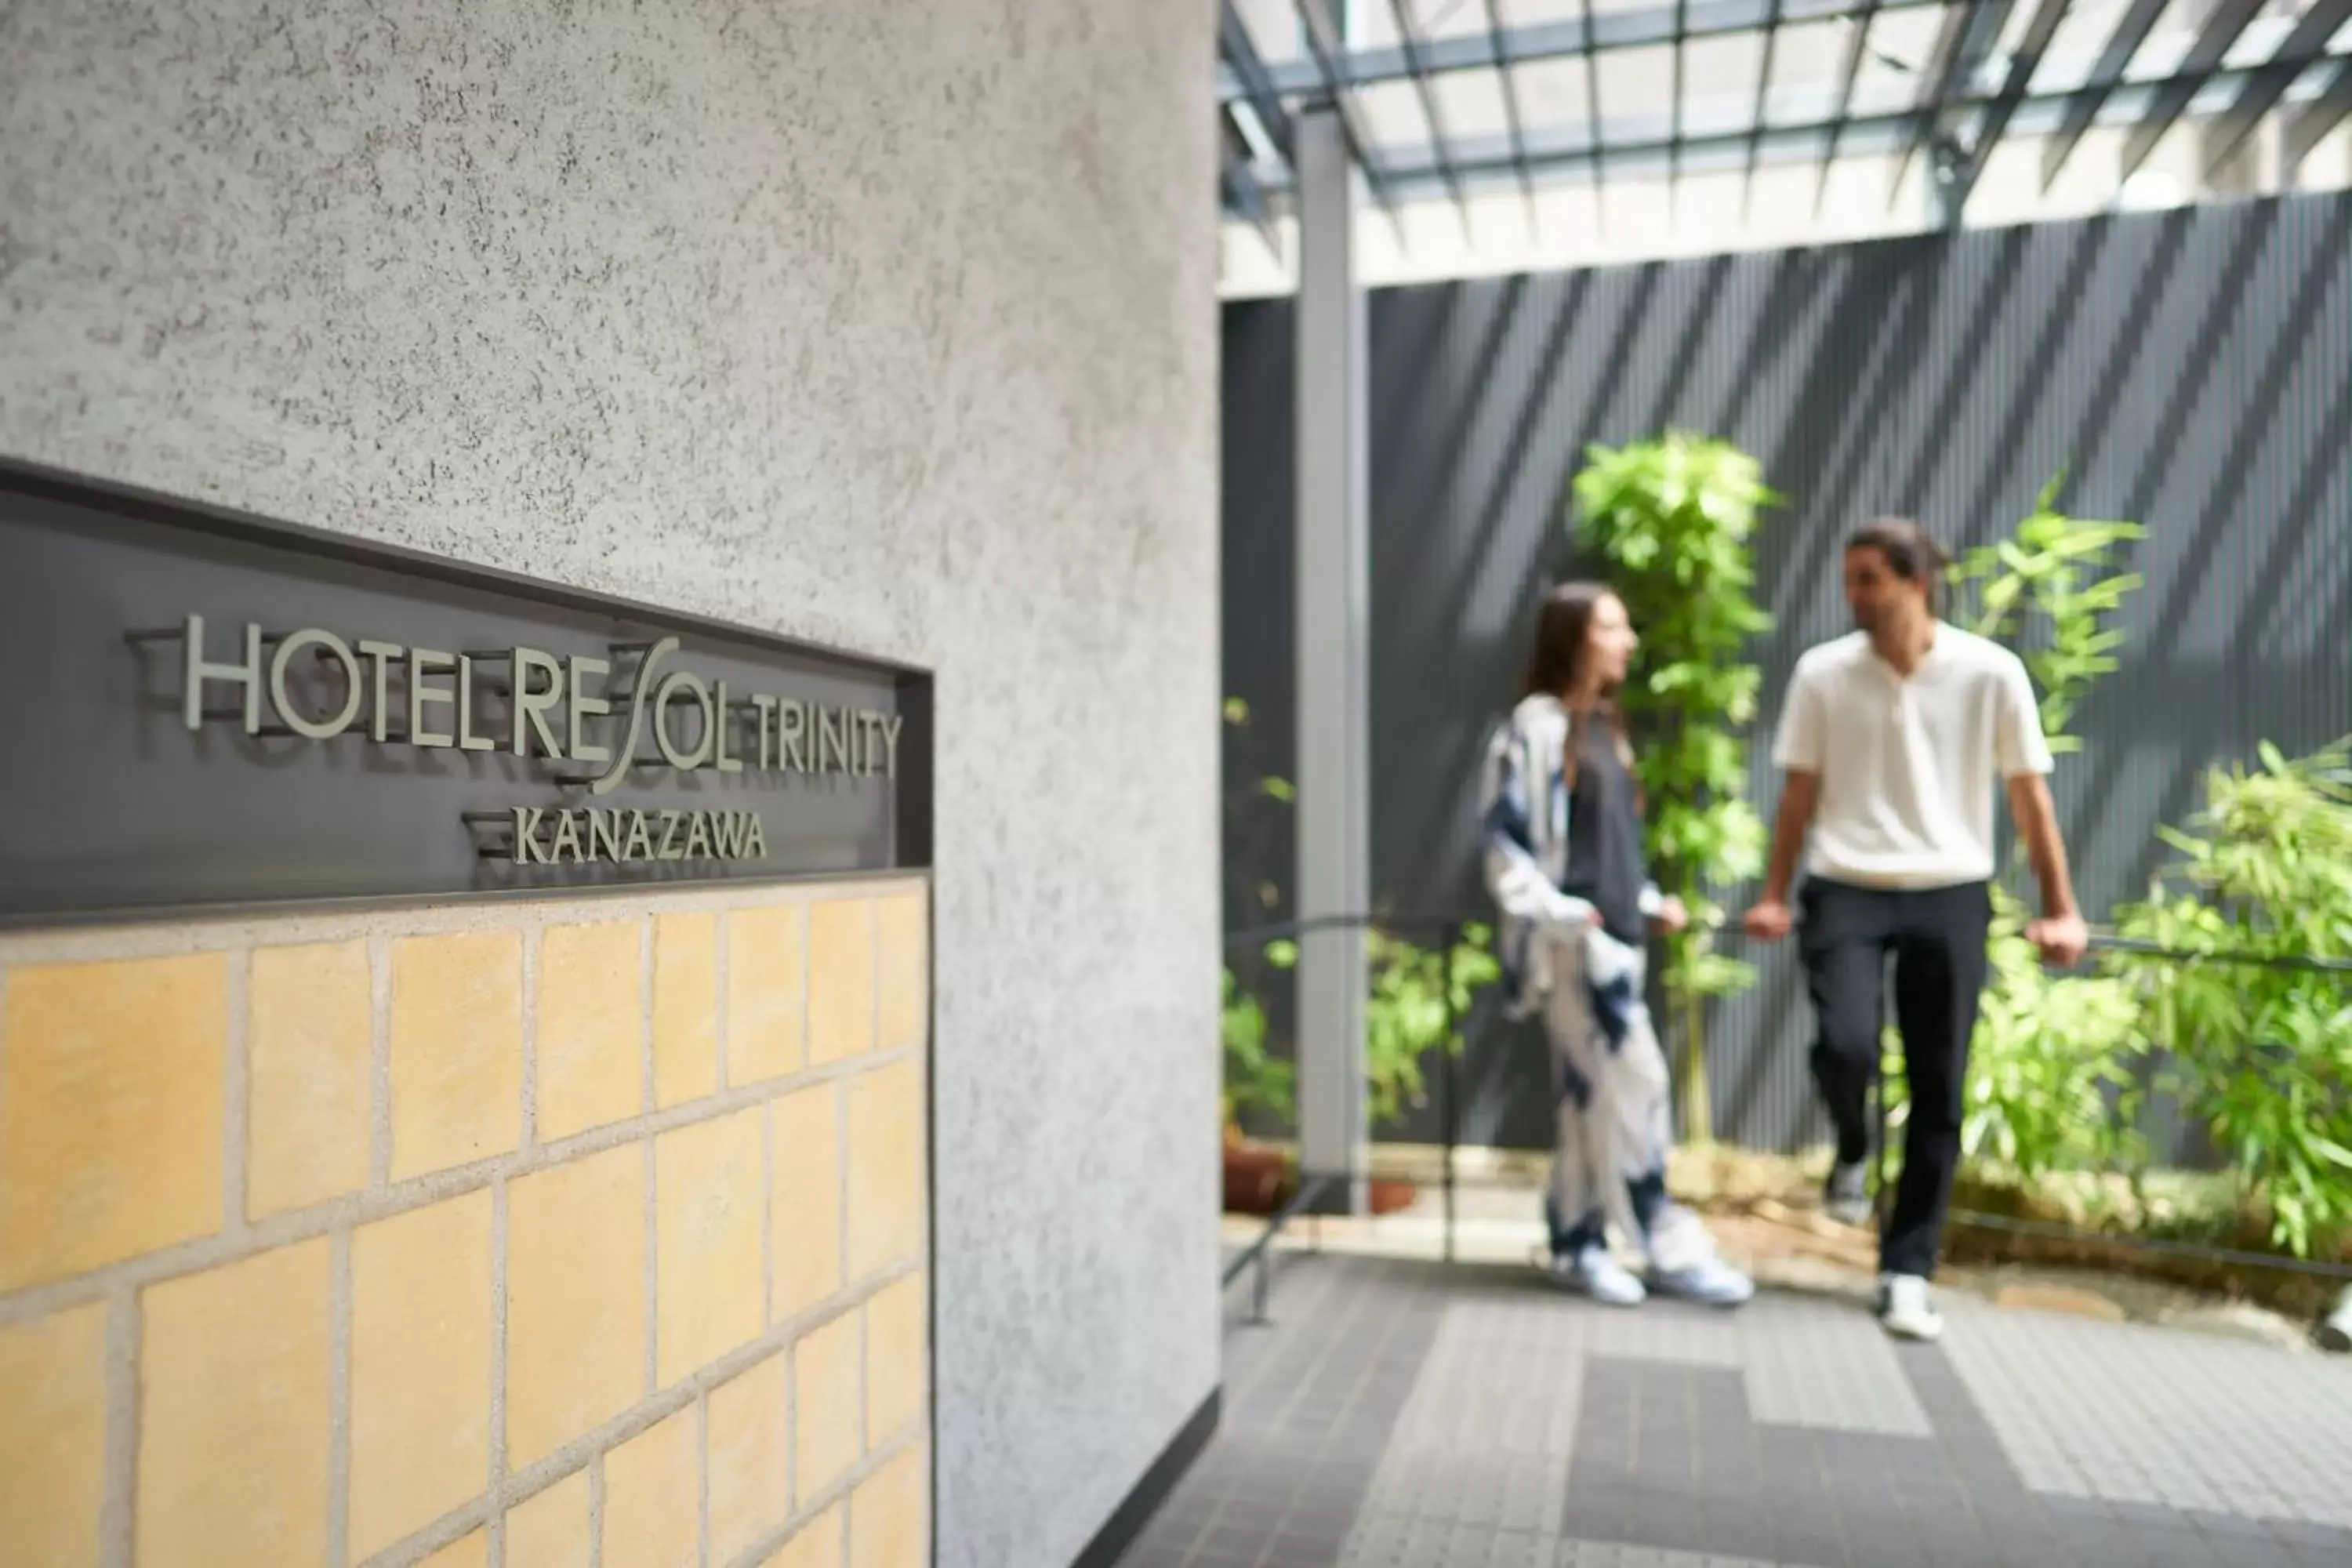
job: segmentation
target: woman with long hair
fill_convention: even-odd
[[[1634,1306],[1652,1291],[1733,1307],[1753,1295],[1752,1282],[1722,1261],[1698,1217],[1671,1201],[1664,1187],[1672,1117],[1667,1067],[1644,1000],[1647,936],[1682,929],[1688,914],[1649,879],[1633,750],[1616,699],[1638,641],[1622,601],[1603,584],[1574,581],[1554,589],[1543,603],[1522,698],[1489,747],[1484,793],[1485,879],[1499,910],[1499,944],[1515,1014],[1541,1016],[1549,1039],[1556,1102],[1556,1142],[1546,1201],[1551,1279],[1608,1305]],[[1608,1245],[1611,1222],[1645,1254],[1646,1280],[1619,1262]]]

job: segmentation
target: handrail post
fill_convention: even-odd
[[[1440,1088],[1444,1167],[1443,1172],[1444,1215],[1443,1258],[1449,1265],[1455,1260],[1456,1197],[1457,1084],[1454,1047],[1457,1021],[1455,1000],[1455,952],[1462,932],[1458,922],[1450,922],[1444,927],[1443,964],[1444,1030],[1440,1045],[1441,1059]]]

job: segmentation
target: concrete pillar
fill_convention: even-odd
[[[1309,106],[1293,121],[1301,266],[1297,308],[1297,417],[1296,603],[1297,914],[1303,920],[1362,914],[1369,904],[1369,612],[1366,306],[1356,278],[1354,244],[1360,181],[1336,110]],[[1301,1164],[1308,1173],[1346,1175],[1345,1212],[1362,1212],[1367,1149],[1363,1047],[1366,980],[1364,932],[1354,927],[1310,931],[1301,940],[1297,1081]]]

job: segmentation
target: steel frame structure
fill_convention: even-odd
[[[1291,200],[1291,116],[1307,104],[1335,108],[1369,194],[1403,238],[1401,203],[1441,199],[1453,205],[1467,235],[1474,194],[1515,184],[1533,217],[1542,186],[1663,175],[1674,198],[1690,173],[1740,170],[1744,214],[1761,166],[1795,162],[1816,165],[1816,207],[1841,157],[1891,156],[1890,203],[1922,154],[1929,160],[1934,223],[1956,227],[1993,153],[2007,139],[2041,138],[2040,186],[2049,191],[2095,127],[2124,132],[2119,181],[2138,171],[2174,125],[2195,119],[2210,128],[2200,163],[2209,178],[2242,149],[2267,116],[2280,116],[2279,152],[2290,169],[2352,113],[2352,0],[2298,0],[2292,16],[2266,0],[2210,0],[2176,58],[2158,59],[2168,0],[2127,0],[2094,51],[2079,51],[2072,76],[2052,51],[2063,27],[2089,0],[1647,0],[1632,9],[1581,0],[1569,19],[1511,26],[1507,0],[1385,0],[1396,41],[1366,47],[1349,40],[1333,0],[1291,0],[1300,47],[1283,57],[1255,37],[1233,0],[1222,0],[1218,77],[1223,209],[1278,247],[1275,215]],[[1752,35],[1761,60],[1741,123],[1694,127],[1685,108],[1686,53],[1695,43]],[[1667,50],[1673,100],[1653,116],[1604,116],[1600,83],[1610,57],[1633,49]],[[1772,86],[1786,30],[1824,22],[1846,29],[1839,68],[1827,89]],[[1518,79],[1521,67],[1581,61],[1586,110],[1581,123],[1531,124]],[[1465,136],[1449,130],[1445,87],[1475,72],[1498,87],[1504,133]],[[1367,93],[1407,84],[1427,130],[1425,145],[1385,145],[1375,136]],[[1907,65],[1873,45],[1873,27],[1890,16],[1934,12],[1935,37],[1924,58]],[[1873,57],[1907,73],[1913,85],[1908,103],[1861,102],[1857,89]],[[1433,36],[1433,20],[1454,21],[1444,36]]]

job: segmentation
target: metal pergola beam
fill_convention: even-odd
[[[1253,171],[1248,145],[1233,121],[1230,108],[1219,113],[1222,150],[1220,180],[1226,209],[1237,212],[1253,225],[1277,262],[1284,258],[1267,195]]]
[[[2040,0],[2016,54],[2011,58],[2001,88],[1980,118],[1960,173],[1947,198],[1956,211],[1963,211],[1994,150],[1999,146],[2069,7],[2070,0]]]
[[[2147,112],[2126,139],[2117,182],[2128,181],[2179,118],[2198,89],[2179,78],[2166,83],[2154,98]],[[2192,72],[2216,67],[2224,59],[2267,0],[2221,0],[2207,18],[2182,63],[2182,69]]]
[[[2046,195],[2087,130],[2098,117],[2111,90],[2121,81],[2124,71],[2165,10],[2169,0],[2135,0],[2129,11],[2121,18],[2102,51],[2089,89],[2077,97],[2043,153],[2041,187]]]
[[[1639,9],[1610,9],[1596,16],[1589,41],[1583,19],[1499,28],[1492,37],[1469,33],[1426,40],[1420,54],[1423,72],[1437,74],[1570,58],[1592,52],[1665,46],[1675,41],[1677,9],[1686,10],[1681,36],[1693,39],[1741,34],[1761,28],[1773,12],[1772,0],[1690,0],[1685,8],[1670,3]],[[1407,79],[1416,73],[1403,47],[1352,50],[1346,56],[1341,85],[1352,88]],[[1866,7],[1853,0],[1785,0],[1780,8],[1780,26],[1854,16]],[[1315,61],[1311,58],[1276,62],[1268,67],[1276,91],[1286,94],[1312,93],[1324,88],[1324,79]],[[1884,0],[1868,10],[1927,9],[1949,0]],[[1243,83],[1221,73],[1219,90],[1222,100],[1245,96]]]
[[[1219,23],[1219,48],[1226,68],[1237,84],[1237,91],[1224,96],[1221,101],[1227,113],[1237,101],[1248,104],[1277,153],[1287,165],[1293,155],[1291,127],[1280,95],[1232,0],[1222,0]]]
[[[1503,100],[1507,133],[1515,157],[1519,163],[1520,184],[1527,205],[1530,229],[1536,225],[1538,204],[1532,174],[1525,166],[1523,122],[1514,73],[1506,68],[1504,29],[1497,0],[1484,0],[1490,51]]]
[[[1680,190],[1680,154],[1684,133],[1685,75],[1685,42],[1687,38],[1687,0],[1676,0],[1675,10],[1675,32],[1671,41],[1671,76],[1672,145],[1670,149],[1668,195],[1671,213],[1678,207]]]
[[[1603,154],[1612,176],[1629,171],[1663,173],[1674,142],[1666,116],[1604,124],[1601,137],[1576,137],[1565,132],[1529,134],[1523,157],[1498,137],[1457,143],[1453,151],[1455,172],[1473,187],[1515,179],[1523,165],[1550,177],[1591,177],[1597,154]],[[2143,120],[2159,90],[2185,81],[2196,95],[2211,95],[2215,112],[2266,67],[2217,68],[2157,81],[2123,84],[2103,79],[2060,90],[2023,95],[2011,115],[2011,126],[2022,136],[2050,135],[2088,112],[2092,121],[2128,125]],[[1760,151],[1773,163],[1816,162],[1833,133],[1848,153],[1864,154],[1897,152],[1916,121],[1914,108],[1839,119],[1827,94],[1815,94],[1811,104],[1763,133]],[[1752,132],[1744,127],[1683,139],[1681,154],[1686,172],[1718,172],[1741,168]],[[1401,195],[1442,189],[1433,163],[1398,162],[1387,168],[1392,185]],[[2298,111],[2336,123],[2352,112],[2352,103],[2330,108],[2349,92],[2341,76],[2326,95],[2310,94],[2297,103]],[[2352,60],[2352,47],[2273,62],[2301,74],[2313,65]],[[1999,101],[1995,96],[1972,91],[1956,97],[1948,108],[1957,112],[1989,108]]]
[[[1601,111],[1596,20],[1593,0],[1581,0],[1582,56],[1585,66],[1588,142],[1590,145],[1591,176],[1595,188],[1595,221],[1606,231],[1606,206],[1601,191],[1605,179],[1603,145],[1604,142]]]
[[[1389,218],[1401,246],[1406,244],[1406,232],[1376,149],[1342,68],[1349,55],[1343,32],[1324,0],[1293,0],[1304,25],[1322,90],[1338,116],[1349,156],[1361,172],[1372,195]]]
[[[2202,174],[2208,184],[2270,110],[2276,106],[2305,67],[2269,64],[2259,69],[2230,107],[2211,123]],[[2352,0],[2315,0],[2277,50],[2276,58],[2287,60],[2320,50],[2352,17]],[[2304,153],[2296,153],[2283,161],[2290,173]],[[2345,88],[2345,80],[2338,79],[2337,89]]]
[[[2330,132],[2352,115],[2352,62],[2339,65],[2332,82],[2323,94],[2288,117],[2284,134],[2283,164],[2292,172]]]
[[[1948,104],[1962,83],[1973,84],[2005,29],[2013,0],[1969,0],[1947,11],[1932,52],[1919,114],[1913,133],[1897,162],[1889,188],[1890,209],[1899,196],[1905,180],[1921,148],[1945,134],[1943,121]],[[1940,227],[1958,227],[1960,217],[1958,206],[1946,200],[1940,212]],[[1931,181],[1942,159],[1931,159]]]
[[[1835,110],[1827,122],[1829,134],[1815,190],[1814,216],[1818,218],[1824,205],[1832,173],[1851,118],[1852,103],[1872,24],[1880,7],[1874,0],[1869,0],[1852,22],[1845,56],[1840,75]]]
[[[1412,73],[1412,79],[1430,131],[1434,155],[1456,206],[1465,239],[1472,237],[1472,222],[1469,208],[1450,156],[1448,133],[1432,78],[1420,65],[1421,40],[1417,25],[1410,14],[1405,0],[1390,0],[1391,9]]]
[[[1762,47],[1749,124],[1748,151],[1742,187],[1741,219],[1743,225],[1748,220],[1760,142],[1767,125],[1767,102],[1775,62],[1782,14],[1782,0],[1769,0],[1769,8],[1763,29]]]

